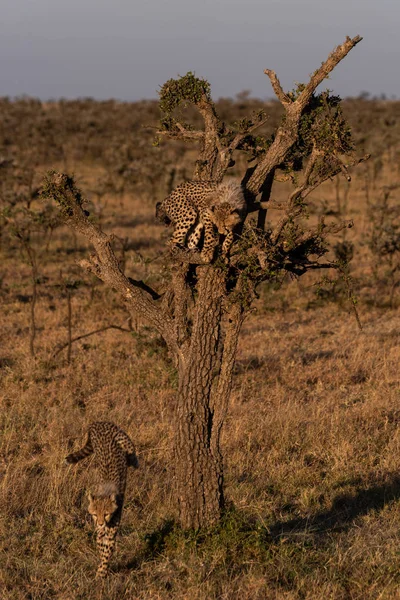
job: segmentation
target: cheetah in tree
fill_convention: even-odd
[[[106,576],[108,572],[109,562],[115,547],[115,541],[122,513],[128,466],[139,467],[134,444],[125,432],[111,422],[95,422],[90,425],[85,445],[75,453],[69,454],[66,458],[67,463],[74,464],[94,453],[100,476],[98,485],[94,492],[89,492],[88,497],[89,501],[88,512],[92,515],[96,528],[98,549],[100,554],[100,564],[97,570],[97,576],[102,578]]]
[[[233,241],[233,229],[243,221],[246,215],[246,203],[241,186],[233,181],[224,182],[219,184],[212,181],[189,181],[180,185],[167,197],[160,203],[156,204],[156,215],[158,219],[167,224],[173,223],[176,227],[169,243],[170,247],[185,246],[191,249],[199,248],[204,233],[201,256],[205,262],[211,262],[218,241],[214,233],[215,227],[219,234],[225,236],[222,246],[223,256],[228,254]]]

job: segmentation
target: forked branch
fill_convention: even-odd
[[[263,125],[269,119],[262,111],[246,122],[242,123],[239,132],[234,133],[231,129],[227,129],[217,114],[215,105],[211,97],[208,83],[204,80],[196,78],[191,72],[176,80],[169,80],[162,88],[160,93],[161,101],[160,106],[166,115],[161,121],[161,128],[157,131],[158,135],[175,139],[200,141],[200,150],[194,173],[193,179],[221,181],[228,168],[233,165],[232,154],[253,131]],[[184,102],[189,102],[194,105],[202,117],[204,124],[204,130],[197,130],[186,124],[182,124],[175,117],[174,111]]]
[[[282,163],[288,152],[298,139],[300,118],[317,87],[329,74],[354,46],[363,39],[359,36],[352,38],[347,37],[344,43],[340,45],[330,54],[328,58],[312,75],[309,82],[297,98],[291,102],[289,95],[285,94],[274,71],[268,69],[264,71],[269,77],[275,93],[285,109],[285,118],[283,123],[277,130],[275,139],[265,154],[260,160],[257,165],[244,179],[248,190],[255,196],[259,193],[268,174]]]

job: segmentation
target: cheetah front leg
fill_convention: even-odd
[[[97,529],[97,545],[100,556],[100,563],[95,576],[99,578],[104,578],[108,575],[109,569],[109,563],[115,548],[115,543],[118,527],[116,526],[108,526]]]
[[[233,233],[234,232],[230,230],[227,234],[222,245],[222,252],[224,256],[227,256],[233,243],[234,238]]]
[[[201,252],[201,256],[204,261],[208,263],[212,261],[217,241],[214,234],[214,227],[212,219],[208,210],[205,210],[201,215],[201,220],[204,225],[204,241],[203,248]]]

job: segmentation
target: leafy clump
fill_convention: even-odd
[[[193,72],[189,72],[184,76],[182,76],[177,79],[170,79],[162,86],[159,92],[160,99],[159,104],[160,108],[164,113],[168,114],[172,112],[182,104],[185,106],[192,104],[196,105],[203,99],[209,102],[211,101],[211,92],[210,85],[207,80],[195,76]]]

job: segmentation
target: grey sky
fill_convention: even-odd
[[[184,74],[190,70],[210,81],[214,98],[234,95],[244,89],[251,89],[252,95],[265,98],[273,95],[268,79],[263,73],[264,67],[276,70],[285,89],[291,89],[296,81],[305,81],[309,75],[346,36],[362,35],[364,39],[337,68],[325,86],[344,96],[356,95],[365,90],[377,95],[383,93],[400,97],[400,78],[398,72],[400,49],[400,2],[396,0],[0,0],[0,95],[30,95],[44,99],[48,98],[89,96],[101,99],[113,97],[126,100],[156,97],[157,88],[169,78]]]

